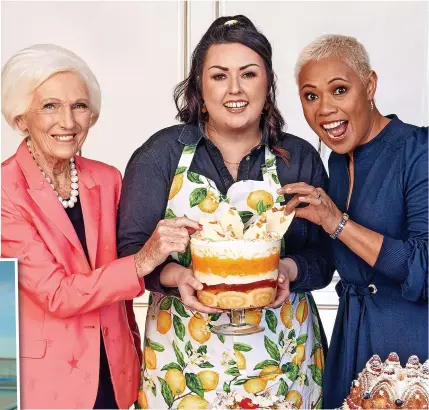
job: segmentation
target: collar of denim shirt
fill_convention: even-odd
[[[178,140],[181,144],[186,145],[192,145],[196,146],[202,138],[209,140],[209,139],[205,133],[203,124],[199,123],[197,126],[188,124],[184,126],[179,136]],[[268,145],[268,134],[264,131],[261,139],[261,143],[257,146],[262,145],[260,146]]]

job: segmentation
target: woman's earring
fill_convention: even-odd
[[[373,111],[374,109],[374,105],[373,100],[370,100],[370,111]]]
[[[202,113],[207,113],[207,109],[204,102],[203,102],[201,110]]]
[[[268,111],[270,107],[270,103],[268,102],[266,102],[266,104],[264,106],[265,111]]]

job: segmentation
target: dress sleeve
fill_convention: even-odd
[[[154,154],[149,147],[143,146],[133,154],[127,166],[124,176],[118,215],[118,228],[117,237],[118,253],[120,258],[137,253],[141,249],[151,236],[160,220],[164,219],[165,210],[168,199],[168,195],[170,187],[170,179],[157,162]],[[165,262],[155,268],[149,275],[145,276],[145,286],[147,290],[163,293],[175,292],[173,288],[164,288],[160,282],[160,274],[165,265],[175,261],[170,255]]]
[[[324,288],[331,282],[335,268],[328,246],[330,238],[321,227],[308,221],[305,244],[303,247],[292,254],[286,256],[294,260],[298,267],[298,273],[297,280],[290,285],[290,290],[296,292],[306,292]],[[326,191],[327,189],[328,177],[321,158],[316,154],[314,154],[313,161],[313,172],[309,183],[313,186],[322,188]]]
[[[382,247],[374,268],[386,276],[402,283],[402,293],[404,298],[415,301],[428,298],[428,144],[427,128],[421,130],[421,138],[417,138],[418,144],[407,147],[404,154],[405,158],[404,164],[403,181],[404,200],[406,216],[406,237],[401,239],[384,236]]]
[[[53,315],[61,318],[65,318],[85,313],[122,300],[131,299],[141,293],[143,288],[137,276],[136,269],[133,257],[114,261],[92,271],[67,273],[62,265],[58,263],[32,222],[25,217],[4,190],[2,188],[2,217],[1,221],[2,227],[2,257],[11,258],[18,258],[19,273],[18,278],[20,290],[24,292],[37,304],[43,309]]]

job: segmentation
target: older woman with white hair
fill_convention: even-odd
[[[2,70],[2,112],[9,125],[18,129],[25,138],[14,155],[2,164],[2,257],[17,258],[19,263],[20,363],[21,408],[129,408],[137,398],[140,381],[139,354],[141,350],[137,326],[129,304],[124,303],[144,292],[143,277],[164,261],[171,252],[185,250],[189,239],[188,231],[199,229],[198,223],[182,218],[160,222],[151,238],[136,254],[117,260],[116,243],[116,215],[121,186],[121,175],[114,167],[76,155],[84,143],[90,127],[97,121],[100,111],[100,87],[93,73],[83,60],[66,49],[52,45],[36,45],[21,51],[10,59]]]
[[[296,216],[319,224],[331,237],[331,250],[341,279],[336,288],[341,301],[328,353],[323,385],[324,397],[324,408],[338,408],[348,394],[351,382],[375,353],[384,361],[392,351],[397,353],[404,366],[410,355],[418,355],[421,361],[428,358],[428,128],[406,124],[395,115],[384,116],[378,111],[374,99],[377,83],[377,74],[371,68],[368,55],[362,44],[352,37],[329,35],[315,40],[301,51],[296,67],[296,77],[305,118],[312,129],[332,151],[329,161],[330,182],[328,192],[303,183],[285,185],[280,192],[296,195],[287,205],[289,211],[301,203],[309,206],[296,208]],[[381,408],[379,403],[368,401],[368,408]],[[395,354],[388,357],[392,364],[399,359]]]

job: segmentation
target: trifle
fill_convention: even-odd
[[[263,307],[274,301],[276,293],[281,246],[281,238],[292,220],[293,215],[284,216],[283,208],[273,208],[261,214],[258,219],[245,230],[239,214],[236,209],[225,204],[218,220],[213,214],[199,221],[203,229],[191,237],[191,251],[194,276],[203,284],[203,289],[197,292],[197,296],[202,304],[223,309],[242,309]]]

